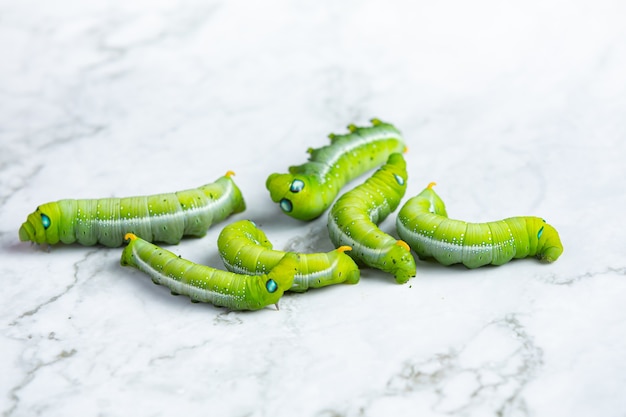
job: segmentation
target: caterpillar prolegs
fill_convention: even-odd
[[[246,274],[263,274],[270,270],[279,263],[286,253],[274,249],[264,232],[256,226],[254,222],[247,220],[241,220],[226,226],[221,232],[218,239],[218,248],[225,267],[230,271]],[[361,276],[357,264],[344,252],[351,250],[349,246],[342,246],[335,250],[325,253],[299,254],[298,271],[294,277],[293,285],[289,290],[300,292],[313,288],[317,288],[340,283],[356,284]]]
[[[288,174],[273,173],[267,178],[266,185],[273,201],[279,204],[283,212],[292,217],[302,220],[311,220],[321,215],[332,203],[345,184],[368,171],[383,164],[391,153],[402,152],[406,147],[401,134],[394,126],[376,119],[371,119],[373,126],[367,127],[348,126],[350,133],[343,135],[329,134],[331,144],[317,149],[309,149],[310,156],[308,162],[298,166],[290,166]]]
[[[52,244],[60,242],[67,244],[77,242],[83,245],[93,245],[97,243],[110,247],[116,247],[122,245],[125,233],[132,233],[148,241],[176,244],[185,236],[204,236],[211,225],[222,220],[231,214],[244,211],[246,206],[240,190],[231,178],[234,173],[230,171],[214,182],[197,188],[171,193],[122,198],[84,199],[80,200],[69,199],[43,204],[30,214],[19,230],[20,240]]]
[[[354,249],[347,253],[354,259],[367,265],[393,274],[398,283],[404,283],[416,275],[416,264],[407,244],[381,231],[377,225],[397,208],[406,191],[407,172],[405,161],[401,153],[394,153],[389,156],[386,164],[378,170],[362,184],[342,195],[331,208],[328,217],[328,228],[331,239],[335,246],[348,245]]]
[[[471,269],[489,264],[498,265],[504,264],[514,258],[521,258],[535,256],[547,262],[555,261],[564,251],[557,231],[540,217],[515,217],[484,223],[472,223],[448,218],[443,201],[433,190],[434,182],[420,193],[407,201],[398,214],[396,225],[398,233],[421,258],[432,258],[445,265],[460,263]]]
[[[183,259],[170,252],[129,233],[125,237],[129,242],[122,252],[121,262],[122,266],[132,266],[149,275],[154,283],[168,287],[176,295],[180,294],[189,296],[192,302],[205,302],[235,310],[257,310],[272,304],[277,304],[284,292],[291,287],[295,273],[297,272],[298,256],[292,253],[287,254],[270,270],[266,274],[257,276],[236,274],[231,272],[219,270]]]

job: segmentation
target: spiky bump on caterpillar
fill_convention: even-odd
[[[434,183],[430,183],[422,192],[407,201],[398,214],[396,225],[398,233],[421,258],[432,258],[445,265],[460,263],[471,269],[489,264],[498,265],[504,264],[514,258],[521,258],[535,256],[548,262],[553,262],[562,254],[563,248],[557,230],[541,218],[528,216],[509,218],[497,221],[482,223],[472,223],[448,218],[443,202],[433,189]]]
[[[231,214],[244,211],[246,207],[241,191],[231,178],[235,173],[230,171],[214,182],[197,188],[171,193],[122,198],[87,199],[79,200],[69,199],[43,204],[30,214],[19,230],[20,241],[31,241],[39,244],[46,243],[51,245],[61,242],[67,244],[75,242],[84,245],[93,245],[98,243],[110,247],[117,247],[122,245],[125,233],[132,233],[148,241],[176,244],[185,236],[203,237],[211,225],[222,220]]]
[[[176,295],[180,294],[189,296],[192,302],[205,302],[235,310],[257,310],[272,304],[276,305],[285,291],[291,288],[298,263],[298,255],[291,253],[286,254],[273,268],[263,275],[244,275],[220,270],[207,266],[197,264],[185,259],[129,233],[125,237],[129,242],[123,251],[120,263],[124,266],[132,266],[149,275],[154,283],[168,287]]]
[[[241,220],[227,225],[221,232],[218,238],[218,249],[225,266],[229,271],[247,274],[263,274],[268,272],[285,256],[286,252],[275,250],[265,234],[254,222],[247,220]],[[346,245],[326,253],[299,254],[298,271],[295,276],[293,284],[290,290],[300,292],[313,288],[318,288],[340,283],[356,284],[360,277],[360,272],[356,264],[345,252],[352,249]]]
[[[405,161],[401,153],[394,153],[389,156],[386,164],[378,170],[362,184],[342,195],[331,208],[328,217],[328,228],[330,237],[336,247],[343,245],[351,246],[353,250],[348,253],[352,258],[369,266],[393,274],[398,283],[404,283],[416,275],[416,263],[407,244],[381,231],[377,225],[397,208],[406,191],[407,174]]]
[[[346,183],[374,168],[383,164],[391,153],[404,151],[406,147],[401,133],[392,125],[373,118],[371,127],[348,126],[350,133],[343,135],[330,134],[331,144],[317,149],[309,149],[310,156],[308,162],[301,165],[289,167],[289,174],[274,173],[267,178],[266,185],[273,201],[279,204],[283,212],[292,217],[302,220],[311,220],[318,217],[330,206]]]

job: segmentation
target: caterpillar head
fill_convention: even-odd
[[[19,235],[20,241],[31,241],[38,244],[48,243],[52,245],[59,242],[59,226],[60,212],[56,203],[48,203],[40,206],[32,213],[28,215],[27,219],[21,226],[19,230]]]
[[[385,271],[389,272],[393,274],[398,284],[406,283],[409,279],[416,276],[416,265],[415,260],[410,251],[410,248],[407,243],[399,239],[389,250],[386,256],[386,264]]]
[[[307,221],[318,217],[327,207],[322,197],[322,193],[319,189],[319,187],[315,187],[309,177],[291,174],[282,174],[274,173],[269,176],[266,182],[266,188],[270,191],[270,195],[273,201],[279,204],[284,213],[294,218]]]
[[[542,260],[548,262],[553,262],[563,253],[563,247],[558,233],[554,227],[546,223],[544,219],[540,219],[536,221],[537,239],[538,240],[537,247],[537,256]]]
[[[274,303],[278,308],[278,302],[286,290],[290,289],[293,284],[294,277],[298,269],[299,255],[292,253],[287,253],[278,264],[277,264],[265,275],[257,276],[257,280],[250,290],[252,298],[250,299],[255,300],[253,307],[260,308]]]

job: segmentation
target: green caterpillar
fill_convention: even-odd
[[[172,253],[142,239],[129,232],[124,238],[130,242],[123,250],[120,263],[124,266],[132,266],[149,275],[154,283],[168,287],[175,296],[181,294],[189,296],[192,302],[205,302],[235,310],[257,310],[274,303],[278,309],[278,301],[286,290],[291,287],[295,273],[297,272],[298,256],[292,253],[286,254],[267,274],[258,276],[244,275],[219,270],[183,259]]]
[[[397,208],[406,191],[407,172],[405,161],[401,153],[394,153],[389,156],[387,163],[362,184],[341,196],[332,207],[328,216],[328,229],[331,239],[335,246],[348,245],[354,249],[348,253],[352,258],[369,266],[394,274],[397,283],[404,283],[416,275],[416,264],[408,245],[381,231],[376,225],[381,222],[392,212]]]
[[[270,191],[271,199],[279,204],[283,212],[294,218],[302,220],[311,220],[321,215],[332,203],[344,185],[355,178],[376,167],[382,165],[391,153],[402,152],[406,147],[400,132],[392,125],[372,118],[372,127],[364,127],[348,126],[350,133],[345,135],[330,134],[331,144],[317,149],[309,149],[310,157],[308,162],[298,166],[290,166],[288,174],[273,173],[267,178],[266,187]]]
[[[226,226],[221,232],[218,238],[218,248],[225,266],[229,271],[246,274],[264,274],[278,264],[285,255],[284,251],[272,250],[273,246],[263,231],[257,227],[254,222],[247,220],[241,220]],[[298,271],[295,276],[293,284],[290,290],[300,292],[313,288],[318,288],[334,284],[343,283],[355,284],[359,281],[360,273],[357,264],[344,252],[352,249],[348,246],[342,246],[337,249],[326,253],[299,254]]]
[[[514,258],[521,258],[535,256],[547,262],[553,262],[562,254],[563,248],[557,231],[540,217],[514,217],[486,223],[472,223],[448,218],[443,201],[432,188],[436,183],[431,183],[421,193],[407,201],[398,214],[396,225],[398,233],[421,258],[432,258],[445,265],[460,263],[471,269],[489,264],[498,265],[504,264]]]
[[[231,214],[244,211],[246,207],[241,192],[232,179],[234,172],[230,171],[215,182],[193,189],[172,193],[123,198],[86,199],[78,200],[69,199],[43,204],[30,214],[19,230],[20,241],[31,241],[39,244],[46,243],[51,245],[61,242],[67,244],[75,242],[84,245],[93,245],[97,243],[110,247],[122,246],[125,234],[130,232],[148,241],[175,244],[179,242],[183,236],[204,236],[211,224],[222,220]]]

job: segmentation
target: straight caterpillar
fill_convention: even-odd
[[[286,253],[274,249],[264,232],[256,226],[254,222],[247,220],[241,220],[226,226],[221,232],[218,238],[218,249],[225,266],[229,271],[245,274],[257,275],[266,273],[282,260]],[[361,276],[357,264],[343,252],[351,250],[349,246],[342,246],[337,249],[326,253],[299,254],[298,271],[295,275],[291,291],[302,292],[312,288],[317,288],[340,283],[356,284]]]
[[[274,202],[278,203],[283,212],[292,217],[302,220],[311,220],[321,215],[332,203],[344,185],[355,178],[374,168],[383,164],[391,153],[402,152],[406,147],[401,134],[394,126],[372,118],[372,127],[358,127],[352,124],[348,126],[350,133],[343,135],[329,134],[331,144],[317,149],[309,149],[310,156],[308,162],[298,166],[290,166],[288,174],[273,173],[267,178],[266,185]]]
[[[175,296],[180,294],[189,296],[192,302],[205,302],[235,310],[257,310],[274,303],[278,309],[278,301],[286,290],[290,288],[297,270],[298,256],[292,253],[286,254],[267,274],[258,276],[244,275],[219,270],[183,259],[172,253],[142,239],[129,232],[124,238],[130,242],[123,250],[120,263],[124,266],[132,266],[149,275],[155,284],[163,285],[169,288]]]
[[[416,264],[409,247],[405,242],[397,240],[379,229],[377,225],[397,208],[406,191],[407,172],[405,161],[401,153],[394,153],[389,156],[387,163],[362,184],[342,195],[331,208],[328,217],[328,227],[330,238],[336,247],[343,245],[351,246],[353,250],[348,253],[352,258],[363,263],[368,266],[393,274],[398,283],[404,283],[416,275]]]
[[[561,255],[563,248],[557,231],[544,220],[538,217],[513,217],[502,220],[483,223],[472,223],[448,218],[443,201],[432,188],[436,183],[430,183],[421,193],[407,201],[398,214],[396,225],[398,233],[421,258],[432,258],[445,265],[460,263],[471,269],[489,264],[498,265],[504,264],[514,258],[521,258],[535,256],[544,261],[553,262]]]
[[[39,244],[46,243],[51,245],[61,242],[67,244],[77,242],[83,245],[93,245],[97,243],[110,247],[117,247],[122,245],[125,233],[132,233],[148,241],[175,244],[179,242],[183,236],[204,236],[211,225],[222,220],[231,214],[244,211],[246,207],[241,192],[232,179],[233,172],[229,171],[215,182],[197,188],[171,193],[122,198],[84,199],[80,200],[68,199],[43,204],[30,214],[19,230],[20,241],[31,241]]]

